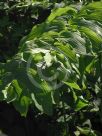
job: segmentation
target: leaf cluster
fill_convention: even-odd
[[[97,136],[101,135],[101,132],[97,132],[92,125],[92,119],[90,115],[94,115],[100,119],[102,118],[102,105],[101,101],[102,97],[102,39],[102,2],[94,2],[87,5],[83,6],[79,9],[76,5],[65,6],[58,8],[54,8],[48,18],[43,23],[35,25],[27,36],[23,37],[19,45],[19,51],[12,59],[7,61],[7,63],[0,63],[0,100],[8,103],[12,102],[16,109],[20,112],[22,116],[26,116],[28,111],[29,105],[33,105],[39,110],[40,114],[46,114],[50,116],[54,116],[56,121],[62,124],[66,127],[66,131],[62,135],[71,135],[79,136],[83,135],[88,136]]]

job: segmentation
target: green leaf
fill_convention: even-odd
[[[59,50],[60,48],[60,52],[65,55],[65,56],[69,58],[73,61],[76,62],[77,61],[75,52],[72,50],[71,49],[69,44],[63,45],[62,43],[56,42],[55,45]]]
[[[60,38],[56,38],[59,40],[57,41],[60,41],[67,44],[67,43],[70,44],[70,45],[74,50],[77,54],[86,54],[86,42],[84,36],[83,38],[80,32],[76,32],[65,30],[66,31],[61,31],[60,36]]]
[[[25,36],[20,42],[20,46],[21,46],[27,41],[33,40],[34,38],[38,38],[44,33],[46,29],[45,29],[47,24],[46,23],[42,23],[42,24],[34,26],[31,31],[29,35],[28,33],[28,36]]]
[[[2,91],[2,92],[4,96],[4,100],[8,101],[6,102],[10,102],[14,101],[19,98],[22,92],[22,89],[20,88],[18,83],[17,80],[14,80],[12,81],[8,84],[6,86]]]
[[[95,43],[99,44],[98,46],[100,46],[101,43],[102,43],[102,38],[96,33],[90,29],[86,27],[84,27],[84,26],[79,29],[81,32],[84,32],[91,40],[93,40]],[[96,47],[96,48],[100,48],[100,47]],[[95,45],[94,45],[95,46]],[[96,46],[97,46],[97,45]]]
[[[14,89],[12,85],[11,84],[10,82],[5,88],[5,90],[2,90],[2,92],[4,96],[4,101],[5,99],[8,103],[16,100],[17,98],[17,94]]]
[[[72,83],[68,82],[64,82],[65,84],[72,88],[76,89],[77,90],[81,90],[81,89],[78,85],[77,83],[73,82]]]
[[[101,10],[99,11],[94,12],[84,18],[89,19],[101,22],[102,24],[102,13],[101,15],[102,11]]]
[[[75,105],[75,111],[78,111],[82,109],[83,108],[88,106],[88,101],[86,101],[86,100],[82,98],[78,98]]]
[[[85,55],[81,55],[79,59],[79,69],[81,76],[84,74],[85,70],[88,71],[86,72],[90,71],[90,67],[91,68],[93,64],[94,56],[89,56],[87,55],[83,56]],[[92,62],[92,63],[91,64],[91,62]]]
[[[16,110],[20,112],[21,116],[25,116],[26,117],[28,110],[29,106],[31,102],[30,98],[27,96],[23,96],[18,100],[13,102],[14,107],[15,105]]]
[[[43,112],[43,108],[42,105],[41,105],[37,102],[36,97],[34,93],[31,93],[31,96],[32,100],[34,103],[37,109],[41,111],[42,112]]]
[[[32,98],[36,107],[42,112],[46,114],[51,116],[53,113],[53,107],[51,93],[50,92],[48,93],[44,94],[46,93],[38,93],[32,94]]]
[[[54,10],[53,11],[51,14],[48,18],[48,22],[50,22],[54,20],[55,18],[60,16],[68,12],[68,11],[75,12],[77,11],[73,8],[71,7],[63,7],[65,8],[61,8]]]
[[[92,9],[97,10],[102,10],[102,2],[93,2],[91,3],[86,6],[85,5],[83,9],[85,10],[86,9],[94,10]]]
[[[86,72],[90,73],[90,71],[91,73],[94,68],[95,64],[97,61],[96,59],[95,59],[94,58],[86,68]]]
[[[17,80],[13,80],[12,82],[12,86],[13,86],[19,98],[21,96],[22,90],[19,85]]]
[[[77,125],[77,129],[81,132],[79,133],[84,135],[87,136],[89,135],[90,136],[97,136],[94,131],[90,128],[86,127],[82,128],[78,126]]]

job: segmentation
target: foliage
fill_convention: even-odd
[[[102,118],[102,105],[101,100],[102,94],[101,89],[102,91],[102,14],[101,16],[102,8],[102,2],[94,2],[87,5],[80,5],[80,8],[74,4],[69,6],[65,6],[58,8],[54,8],[48,18],[43,23],[35,25],[27,36],[23,37],[19,45],[19,49],[18,53],[5,63],[0,63],[0,100],[8,103],[12,102],[15,108],[20,112],[22,116],[26,116],[30,105],[35,106],[39,111],[42,115],[44,113],[50,116],[54,116],[56,122],[63,125],[65,129],[61,132],[63,136],[68,135],[72,136],[73,135],[78,136],[82,135],[89,136],[97,136],[102,135],[101,132],[96,131],[92,123],[92,119],[90,115],[95,115],[100,121]],[[21,31],[20,32],[18,35],[20,35]],[[3,35],[1,32],[1,36]]]
[[[17,54],[19,42],[20,40],[23,36],[28,34],[33,26],[38,23],[40,23],[45,20],[50,11],[51,10],[46,8],[48,7],[46,4],[46,7],[39,2],[31,3],[29,0],[28,2],[26,1],[17,0],[13,1],[11,0],[7,0],[9,1],[1,1],[0,4],[0,60],[5,62],[5,59],[8,59],[8,57],[12,57],[16,52]],[[46,11],[47,13],[44,19],[43,15]]]

